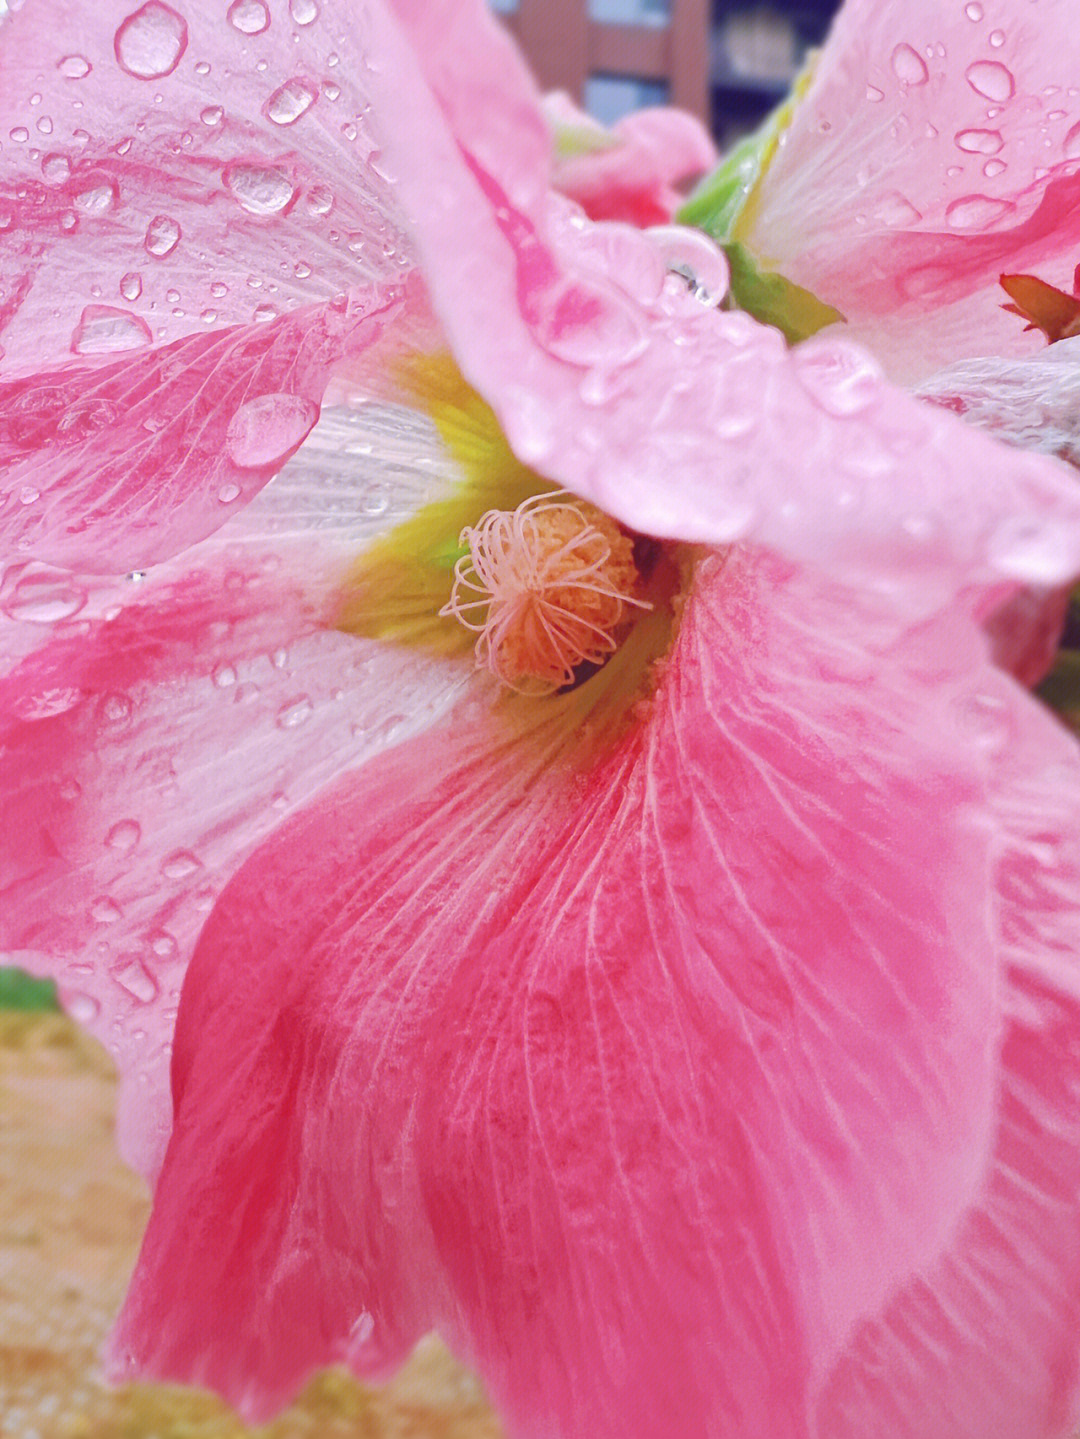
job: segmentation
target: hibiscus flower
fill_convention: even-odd
[[[234,0],[225,15],[192,5],[51,8],[30,0],[1,36],[4,161],[0,431],[5,467],[0,759],[0,944],[34,970],[57,975],[68,1009],[108,1044],[122,1071],[121,1146],[154,1183],[154,1210],[110,1352],[111,1371],[206,1384],[260,1420],[327,1361],[379,1377],[432,1328],[479,1370],[513,1435],[1027,1438],[1062,1434],[1076,1413],[1080,1267],[1077,751],[1073,740],[987,656],[977,617],[1026,582],[1059,582],[1080,570],[1080,507],[1070,475],[887,387],[869,356],[840,338],[788,349],[777,333],[719,308],[725,264],[704,238],[589,221],[549,189],[550,142],[534,88],[480,3]]]

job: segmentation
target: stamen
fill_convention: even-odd
[[[491,670],[508,688],[531,695],[549,694],[574,682],[576,669],[583,664],[602,665],[618,646],[619,632],[628,622],[627,608],[652,609],[650,604],[632,596],[638,579],[632,542],[607,515],[561,491],[530,497],[514,511],[488,510],[476,526],[463,529],[460,540],[471,552],[457,561],[451,598],[441,611],[479,635],[474,649],[478,666]]]

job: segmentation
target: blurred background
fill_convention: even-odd
[[[604,124],[611,124],[629,111],[650,105],[670,103],[691,111],[708,125],[723,150],[752,128],[783,98],[810,48],[822,41],[840,0],[648,0],[492,0],[493,7],[513,30],[545,89],[562,89]]]

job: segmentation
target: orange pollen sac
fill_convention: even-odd
[[[631,608],[650,609],[652,605],[633,596],[639,578],[633,555],[633,541],[607,516],[589,504],[560,491],[531,497],[513,511],[488,510],[476,526],[463,529],[460,541],[470,552],[457,561],[451,598],[439,613],[452,616],[478,635],[475,650],[477,666],[491,670],[508,688],[530,695],[550,694],[574,683],[579,665],[602,665],[617,648]]]

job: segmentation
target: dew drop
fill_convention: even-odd
[[[1004,141],[1000,132],[996,130],[978,129],[966,129],[955,134],[955,143],[963,152],[987,155],[995,155],[1002,149]]]
[[[970,65],[965,73],[969,86],[979,95],[997,103],[1002,103],[1012,98],[1015,92],[1015,82],[1012,72],[1003,64],[997,61],[977,61]]]
[[[328,214],[334,205],[334,197],[331,191],[325,186],[316,185],[308,192],[306,203],[309,213],[316,216],[322,216]]]
[[[164,77],[175,70],[186,49],[188,41],[188,28],[185,20],[161,0],[149,0],[142,7],[130,15],[115,32],[114,46],[117,60],[127,73],[137,78],[149,80]]]
[[[226,14],[230,24],[241,33],[252,35],[263,33],[270,26],[270,17],[268,9],[263,0],[234,0]]]
[[[882,372],[872,357],[853,346],[837,341],[806,343],[796,351],[798,376],[806,391],[822,409],[837,417],[845,417],[861,413],[879,398],[882,388]]]
[[[102,924],[112,924],[121,918],[122,911],[119,905],[110,896],[104,895],[95,898],[92,902],[90,908],[91,918],[96,922]]]
[[[82,79],[91,72],[92,67],[89,61],[80,54],[73,54],[62,57],[57,63],[57,68],[66,79]]]
[[[1063,153],[1067,159],[1080,159],[1080,123],[1076,123],[1066,134],[1063,144]]]
[[[127,310],[101,305],[93,305],[84,308],[72,337],[71,348],[75,354],[110,354],[135,349],[152,342],[153,336],[150,328],[142,318]]]
[[[914,224],[922,219],[922,213],[901,194],[895,191],[882,196],[874,206],[873,215],[878,222],[890,228],[900,228]]]
[[[318,406],[303,396],[285,393],[272,393],[256,397],[241,406],[230,421],[226,436],[226,450],[233,462],[242,469],[260,469],[282,463],[295,451],[310,432],[319,416]]]
[[[107,733],[121,733],[126,730],[130,723],[132,712],[132,702],[127,695],[117,692],[111,692],[102,696],[97,705],[97,719],[102,729]]]
[[[230,504],[235,502],[241,495],[241,487],[234,482],[228,482],[220,487],[218,494],[218,499],[221,504]]]
[[[25,143],[29,138],[29,131],[24,127],[19,126],[11,129],[10,133],[10,137],[13,142],[20,143]]]
[[[228,688],[234,686],[237,680],[237,672],[234,667],[228,664],[219,664],[212,673],[212,683],[219,688]]]
[[[309,25],[317,19],[319,11],[315,0],[290,0],[289,8],[291,17],[296,24],[302,27]]]
[[[225,297],[228,293],[228,287],[223,281],[216,281],[211,284],[210,289],[211,294],[216,298],[220,299]]]
[[[130,301],[135,301],[139,299],[142,293],[142,281],[140,275],[136,272],[127,272],[120,278],[119,289],[122,297]]]
[[[113,976],[119,986],[140,1003],[150,1003],[156,998],[159,991],[158,983],[143,961],[136,956],[130,956],[121,960],[114,971]]]
[[[1003,173],[1007,168],[1005,162],[999,159],[990,159],[983,165],[983,175],[988,178],[994,178]]]
[[[284,83],[271,95],[264,108],[264,113],[274,123],[280,126],[288,126],[299,120],[316,101],[317,93],[312,86],[299,79],[292,79]]]
[[[246,162],[235,162],[226,167],[223,176],[224,184],[237,203],[248,212],[257,215],[272,215],[285,211],[295,198],[296,188],[281,170]]]
[[[973,0],[965,6],[965,14],[970,21],[977,23],[983,19],[984,14],[983,6],[976,0]]]
[[[991,557],[1003,573],[1028,583],[1050,586],[1062,583],[1076,568],[1078,560],[1076,535],[1070,528],[1040,519],[1018,517],[1007,522],[994,537],[991,547]]]
[[[187,878],[202,868],[201,861],[191,852],[187,850],[178,850],[173,852],[162,861],[161,872],[164,877],[173,880],[179,880]]]
[[[22,574],[3,603],[3,610],[9,617],[20,621],[38,624],[51,624],[70,618],[83,608],[87,600],[86,592],[74,582],[68,571],[41,566]]]
[[[224,110],[222,106],[218,105],[211,105],[202,109],[200,116],[202,123],[211,128],[218,126],[222,121],[224,117]]]
[[[41,167],[43,176],[50,183],[60,184],[67,180],[71,173],[71,165],[67,157],[61,154],[52,153],[42,158]]]
[[[148,937],[153,954],[160,959],[166,960],[174,958],[178,952],[178,944],[173,935],[166,930],[157,930]]]
[[[71,1018],[78,1024],[87,1025],[93,1022],[100,1013],[100,1004],[93,997],[83,993],[75,993],[67,996],[64,1001],[64,1006]]]
[[[159,259],[167,257],[176,249],[182,234],[179,224],[170,216],[158,215],[150,221],[144,239],[144,246],[148,253]]]
[[[866,100],[872,103],[878,103],[884,100],[884,91],[869,83],[866,88],[865,95]]]
[[[51,135],[53,132],[53,123],[51,117],[46,115],[39,118],[36,123],[36,128],[38,132],[44,135]]]
[[[894,48],[891,58],[892,69],[897,78],[905,85],[914,87],[923,85],[928,81],[929,75],[927,65],[920,55],[909,44],[903,43]]]
[[[1013,202],[982,195],[973,195],[960,198],[949,205],[945,213],[946,221],[951,228],[959,230],[974,230],[987,228],[1014,211],[1016,207]]]
[[[301,695],[282,706],[278,713],[276,721],[277,727],[281,729],[292,729],[301,725],[309,718],[313,711],[313,705],[308,695]]]
[[[1005,32],[1000,29],[996,29],[989,34],[989,42],[992,47],[996,48],[1000,48],[1004,45],[1006,38]]]
[[[130,853],[135,847],[141,838],[141,826],[133,819],[124,819],[113,825],[105,836],[105,844],[110,848],[122,853]]]
[[[650,240],[658,247],[666,269],[684,279],[694,297],[709,307],[719,304],[728,290],[730,273],[726,258],[713,242],[699,231],[678,225],[653,226],[646,232]]]
[[[116,206],[119,200],[119,188],[113,180],[97,182],[80,191],[74,198],[74,204],[82,213],[90,217],[99,217],[108,213]]]

